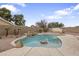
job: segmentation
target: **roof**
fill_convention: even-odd
[[[1,17],[0,17],[0,21],[1,22],[0,25],[10,25],[10,26],[13,25],[14,26],[14,24],[8,21],[7,21]],[[2,21],[2,22],[1,21]],[[5,24],[4,23],[5,23]]]

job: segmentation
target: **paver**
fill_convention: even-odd
[[[34,56],[57,56],[58,54],[58,56],[61,55],[63,55],[55,48],[32,48],[32,50],[26,55],[31,56],[29,55]]]
[[[63,36],[62,38],[61,36],[62,42],[63,40],[62,47],[57,49],[59,49],[59,51],[62,51],[60,52],[67,56],[70,55],[68,56],[72,55],[70,56],[75,56],[79,55],[79,40],[75,39],[77,38],[73,36]]]
[[[21,48],[14,48],[1,53],[0,52],[0,56],[23,56],[30,50],[28,49],[32,49],[29,47],[25,47]]]

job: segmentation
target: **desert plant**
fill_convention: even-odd
[[[48,27],[47,26],[47,22],[45,20],[41,20],[41,21],[36,23],[36,26],[39,27],[39,28],[40,31],[44,30],[42,31],[46,32]],[[40,29],[41,27],[43,29],[41,30]]]

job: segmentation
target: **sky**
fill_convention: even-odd
[[[28,26],[35,25],[35,23],[41,21],[41,20],[45,20],[49,23],[50,22],[59,22],[64,23],[65,27],[79,26],[79,4],[77,3],[0,3],[0,8],[3,8],[4,7],[8,9],[12,12],[13,16],[15,14],[23,14],[24,16],[25,21],[26,19],[25,25]]]

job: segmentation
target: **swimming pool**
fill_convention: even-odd
[[[50,47],[54,48],[58,48],[62,46],[62,42],[61,41],[57,36],[51,35],[47,35],[43,34],[45,35],[36,35],[31,37],[27,37],[22,40],[22,42],[24,46],[33,47],[45,47],[50,48]]]

